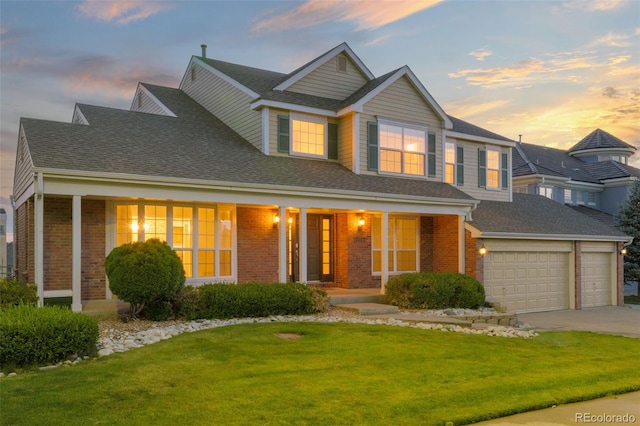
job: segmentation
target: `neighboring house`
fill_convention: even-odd
[[[511,192],[512,140],[447,115],[406,65],[376,78],[347,44],[341,44],[287,75],[207,58],[205,45],[201,56],[191,58],[179,89],[140,83],[129,111],[77,104],[70,124],[23,118],[21,122],[14,185],[16,203],[16,275],[37,284],[40,298],[72,297],[72,310],[81,311],[86,304],[113,299],[104,272],[104,257],[117,245],[152,238],[166,240],[183,261],[188,283],[263,281],[295,281],[347,288],[384,288],[390,275],[418,271],[456,271],[478,277],[485,285],[490,300],[517,311],[547,310],[622,303],[621,256],[617,253],[630,238],[587,217],[580,228],[569,226],[583,216],[564,206]],[[595,274],[580,269],[585,252],[595,253],[602,266]],[[517,227],[491,221],[493,212],[514,211]],[[545,284],[549,274],[562,278],[554,290]],[[565,217],[549,232],[546,220]],[[522,207],[530,203],[542,209],[541,215]],[[479,255],[479,248],[490,249],[486,256]]]
[[[542,195],[555,201],[569,205],[579,211],[613,226],[613,217],[621,204],[627,200],[632,183],[640,178],[640,170],[628,165],[629,159],[637,149],[631,145],[598,128],[568,150],[555,149],[526,143],[518,143],[515,148],[512,168],[514,192],[519,192]]]

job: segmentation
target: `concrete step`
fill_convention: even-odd
[[[359,295],[333,295],[329,296],[329,304],[333,306],[349,304],[370,303],[383,303],[385,300],[385,295],[379,294],[367,294]]]
[[[336,308],[354,312],[358,313],[360,315],[377,315],[396,314],[400,312],[397,306],[388,305],[377,303],[366,303],[356,303],[342,304],[335,306]]]

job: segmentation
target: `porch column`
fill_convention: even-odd
[[[34,272],[34,280],[37,287],[38,305],[43,307],[44,301],[44,263],[43,259],[44,237],[44,209],[43,178],[41,173],[36,173],[36,193],[34,199]]]
[[[301,208],[299,214],[300,219],[299,244],[299,281],[306,284],[308,279],[307,274],[307,212],[306,208]]]
[[[382,212],[381,225],[382,229],[381,248],[381,294],[386,294],[386,283],[389,277],[388,251],[389,243],[388,239],[389,221],[389,213],[386,211]]]
[[[287,257],[287,226],[286,207],[280,206],[278,211],[278,215],[280,219],[278,226],[278,261],[279,259],[278,277],[280,283],[287,283],[287,277],[288,268]]]
[[[74,194],[72,204],[72,300],[71,309],[75,312],[82,312],[81,289],[81,264],[82,260],[81,251],[81,196]]]

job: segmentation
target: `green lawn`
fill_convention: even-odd
[[[270,323],[232,326],[178,336],[160,343],[68,367],[23,374],[0,380],[0,423],[10,425],[90,425],[95,424],[146,425],[337,425],[344,424],[417,425],[444,424],[448,421],[460,424],[558,404],[640,389],[640,375],[634,355],[640,353],[640,339],[576,332],[548,332],[527,340],[395,327],[354,324]],[[303,336],[297,340],[283,340],[276,333],[296,333]]]

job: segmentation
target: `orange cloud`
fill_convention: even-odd
[[[166,2],[134,1],[112,1],[86,0],[77,6],[78,10],[85,16],[107,22],[115,21],[118,24],[124,25],[136,21],[145,19],[153,15],[170,9],[172,5]]]
[[[355,22],[357,30],[374,29],[402,19],[442,2],[444,0],[392,1],[353,1],[331,0],[310,0],[288,12],[270,17],[260,21],[253,25],[252,30],[257,31],[275,32],[287,29],[301,29],[332,21]]]
[[[611,10],[623,5],[625,3],[621,0],[588,0],[590,1],[582,0],[574,0],[563,3],[563,7],[570,9],[577,9],[586,11],[590,12],[594,11],[598,11]]]
[[[479,61],[484,61],[484,58],[493,55],[493,54],[494,53],[483,48],[469,53],[469,55],[474,57]]]

